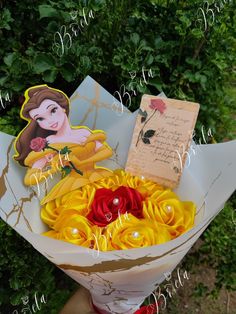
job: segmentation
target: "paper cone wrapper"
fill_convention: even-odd
[[[131,314],[137,310],[146,297],[150,295],[165,278],[164,273],[172,272],[210,223],[224,206],[225,203],[235,189],[236,183],[236,141],[219,144],[205,145],[194,145],[195,153],[191,154],[190,166],[185,167],[179,186],[175,191],[181,199],[194,201],[197,205],[197,210],[194,227],[186,233],[175,239],[164,244],[128,250],[101,252],[42,236],[41,233],[48,230],[40,218],[39,198],[34,195],[33,191],[23,185],[23,179],[26,169],[18,165],[12,158],[14,151],[13,147],[14,137],[0,133],[1,148],[0,169],[0,217],[5,221],[47,258],[75,280],[90,291],[93,302],[103,313]],[[114,149],[114,155],[105,165],[114,169],[124,166],[127,157],[127,153],[131,140],[136,114],[123,110],[120,103],[91,78],[87,77],[72,96],[70,117],[72,125],[85,125],[93,129],[102,129],[107,132],[108,144]],[[40,198],[44,196],[42,190]]]

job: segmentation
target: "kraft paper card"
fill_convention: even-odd
[[[145,177],[151,179],[156,182],[167,187],[174,188],[178,185],[186,160],[190,161],[188,152],[192,138],[192,134],[195,126],[200,105],[196,103],[171,99],[148,95],[143,95],[134,130],[131,145],[129,151],[125,170],[133,174]]]

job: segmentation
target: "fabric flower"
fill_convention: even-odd
[[[66,194],[44,205],[41,211],[42,220],[52,229],[43,234],[56,239],[65,241],[99,251],[104,251],[134,248],[160,244],[175,238],[193,227],[196,207],[192,202],[182,202],[174,192],[161,186],[150,180],[136,176],[131,175],[123,170],[115,170],[113,176],[107,177]]]
[[[132,214],[138,218],[142,218],[142,204],[143,198],[141,194],[136,190],[132,188],[122,186],[117,189],[113,191],[109,189],[102,188],[97,190],[95,194],[94,199],[91,205],[91,210],[87,217],[92,223],[97,225],[101,227],[105,226],[118,218],[118,216],[127,212]]]
[[[173,239],[180,235],[189,230],[193,226],[196,209],[195,203],[191,202],[187,202],[180,201],[178,197],[175,193],[168,189],[166,189],[157,195],[153,196],[143,204],[143,214],[146,219],[154,220],[163,225],[168,226],[169,230]]]
[[[158,313],[158,306],[157,308],[156,304],[151,304],[147,306],[142,306],[139,310],[135,311],[135,313],[133,314],[154,314]],[[102,314],[96,306],[92,303],[93,308],[97,314]]]
[[[93,239],[93,231],[91,223],[83,216],[77,214],[79,213],[75,210],[64,210],[61,214],[56,221],[54,225],[54,230],[43,233],[43,235],[52,237],[56,239],[66,241],[77,245],[81,245],[86,247],[90,247]]]
[[[66,194],[61,197],[51,201],[47,203],[42,207],[41,212],[41,218],[46,224],[52,228],[54,228],[54,225],[56,221],[59,217],[62,212],[68,210],[68,211],[72,209],[77,211],[78,216],[79,215],[85,216],[88,214],[89,210],[88,208],[89,204],[89,198],[93,197],[94,193],[95,193],[95,189],[90,188],[89,190],[87,189],[83,189],[83,191],[79,189]]]
[[[111,176],[100,180],[93,183],[93,185],[96,189],[104,187],[105,188],[115,190],[119,187],[122,186],[126,186],[134,189],[140,192],[144,198],[147,197],[151,196],[154,192],[155,191],[163,191],[164,189],[162,186],[150,180],[146,179],[143,177],[135,176],[123,170],[115,170],[114,172],[114,176]]]
[[[151,99],[151,104],[149,105],[150,109],[157,110],[162,114],[163,114],[166,109],[166,105],[163,100],[159,99]]]
[[[47,144],[47,142],[45,138],[37,137],[35,138],[33,138],[30,143],[30,147],[33,151],[38,152],[42,151],[46,146]]]
[[[119,219],[109,224],[106,229],[105,234],[108,239],[108,250],[121,250],[134,248],[145,247],[153,245],[164,243],[171,240],[171,236],[167,228],[159,223],[150,219],[139,219],[131,214],[125,214],[127,215],[122,215]]]
[[[133,314],[154,314],[159,313],[159,312],[158,308],[156,304],[150,304],[146,306],[143,306],[138,310]]]

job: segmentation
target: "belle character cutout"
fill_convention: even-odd
[[[84,126],[76,127],[71,126],[68,119],[69,109],[69,99],[62,91],[43,85],[28,88],[25,93],[25,101],[21,109],[21,117],[29,122],[27,125],[20,133],[17,137],[15,143],[15,149],[17,153],[13,158],[23,166],[28,167],[24,180],[25,185],[34,185],[48,177],[59,171],[63,173],[63,177],[41,201],[42,205],[52,200],[80,187],[108,176],[113,175],[113,172],[104,168],[96,166],[96,162],[109,158],[112,154],[112,150],[105,142],[106,136],[104,132],[99,130],[93,131]]]

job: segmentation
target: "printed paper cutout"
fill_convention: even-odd
[[[43,85],[39,85],[27,89],[25,93],[25,101],[20,111],[21,118],[28,122],[27,126],[23,129],[17,137],[15,143],[15,149],[17,153],[13,158],[23,166],[28,167],[24,180],[25,185],[29,186],[37,184],[58,172],[62,172],[62,178],[40,202],[43,204],[82,186],[113,174],[110,170],[105,168],[96,166],[96,162],[106,159],[112,156],[112,149],[105,143],[106,136],[103,130],[97,130],[93,131],[85,126],[71,126],[68,117],[70,106],[69,98],[62,91]]]
[[[102,166],[113,170],[119,168],[124,168],[127,157],[127,153],[132,137],[132,131],[134,127],[136,119],[134,113],[132,113],[125,107],[113,96],[93,79],[89,76],[87,76],[70,98],[70,104],[71,102],[69,118],[72,125],[85,125],[92,129],[103,129],[107,135],[107,139],[106,141],[113,151],[112,157],[98,163],[99,166]],[[127,126],[131,132],[128,135],[127,131]]]
[[[145,177],[167,187],[174,188],[178,185],[188,153],[191,140],[199,109],[199,104],[190,102],[152,96],[148,95],[143,95],[135,126],[132,140],[129,152],[125,170],[133,174]]]

